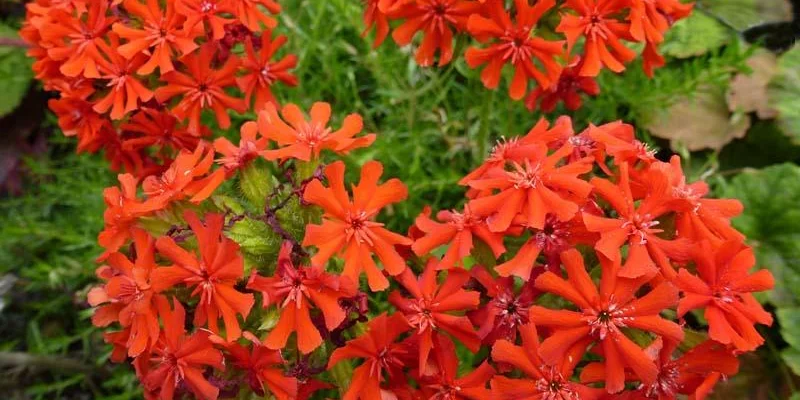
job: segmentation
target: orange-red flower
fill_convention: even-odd
[[[198,203],[209,197],[224,180],[225,176],[223,168],[208,174],[214,162],[214,150],[209,146],[200,141],[194,152],[181,151],[166,171],[159,176],[148,176],[143,182],[142,186],[145,194],[148,198],[148,202],[159,204],[163,207],[172,202],[182,200],[190,195],[190,202]]]
[[[567,68],[563,69],[558,79],[557,83],[548,88],[538,87],[528,95],[525,101],[526,106],[529,110],[533,110],[537,108],[546,113],[554,111],[556,106],[559,102],[563,101],[567,109],[574,111],[581,108],[583,101],[581,97],[581,92],[591,96],[597,96],[600,92],[600,88],[594,78],[579,75],[579,71],[581,67],[581,63],[575,63]]]
[[[303,354],[307,354],[319,347],[324,341],[311,319],[310,312],[313,307],[320,311],[325,321],[326,328],[330,331],[339,326],[346,317],[346,313],[339,304],[340,299],[354,296],[357,292],[355,283],[346,277],[340,277],[324,272],[323,266],[316,266],[296,268],[291,261],[292,247],[291,242],[284,242],[280,250],[276,274],[271,277],[263,277],[253,273],[246,287],[263,293],[263,306],[277,305],[281,312],[280,319],[264,341],[265,346],[272,349],[283,349],[291,333],[296,331],[298,348]]]
[[[629,49],[622,43],[621,38],[626,37],[630,29],[630,24],[617,19],[619,15],[624,13],[629,4],[629,0],[567,0],[565,6],[574,11],[579,15],[563,14],[560,24],[556,30],[566,36],[568,48],[572,49],[580,37],[585,37],[583,60],[579,75],[586,76],[597,76],[603,66],[615,72],[622,72],[625,68],[624,64],[636,58],[636,53]]]
[[[480,75],[485,88],[496,89],[499,83],[503,66],[509,63],[514,69],[514,76],[509,87],[509,96],[515,100],[522,99],[526,94],[529,79],[535,79],[541,87],[549,87],[555,83],[563,68],[555,59],[563,54],[563,41],[550,41],[531,35],[542,15],[555,5],[555,0],[539,0],[532,7],[527,0],[515,0],[516,13],[515,22],[504,8],[503,1],[494,0],[486,4],[488,18],[476,13],[469,17],[467,28],[470,34],[476,37],[479,41],[484,42],[491,38],[495,39],[487,48],[470,47],[465,54],[467,64],[473,69],[488,63]],[[542,69],[536,65],[541,65]]]
[[[133,232],[135,255],[133,261],[121,253],[115,252],[108,257],[108,265],[101,267],[97,270],[98,277],[106,281],[104,285],[93,288],[88,295],[88,301],[91,306],[98,307],[92,317],[93,324],[102,327],[118,321],[128,334],[124,341],[128,356],[137,357],[152,346],[158,340],[160,328],[157,314],[156,299],[160,297],[152,288],[151,273],[156,267],[154,256],[154,240],[145,232],[136,228]]]
[[[47,56],[60,63],[59,71],[68,77],[77,77],[82,75],[88,78],[96,78],[100,76],[97,66],[97,60],[101,57],[98,48],[98,43],[103,40],[111,25],[118,18],[107,16],[108,1],[98,1],[91,3],[89,8],[82,11],[65,8],[55,8],[49,14],[49,21],[40,27],[40,31],[43,41],[53,44],[47,47]]]
[[[373,44],[373,48],[380,46],[387,36],[390,30],[388,18],[385,10],[395,7],[393,3],[401,2],[406,4],[409,0],[362,0],[366,3],[363,18],[365,28],[361,35],[364,36],[374,27],[376,31],[375,38]]]
[[[225,26],[235,20],[223,17],[221,14],[230,14],[233,10],[230,4],[230,0],[175,0],[175,7],[176,12],[186,18],[183,27],[185,32],[191,32],[196,30],[199,26],[210,30],[212,40],[221,40],[225,35]]]
[[[495,145],[484,163],[460,180],[458,184],[468,186],[470,181],[484,177],[489,170],[505,167],[507,161],[521,162],[530,154],[536,151],[536,147],[544,145],[549,148],[553,142],[562,142],[574,135],[571,120],[567,117],[563,117],[556,120],[555,124],[551,128],[548,120],[541,118],[529,131],[525,136],[504,139]]]
[[[281,111],[282,119],[278,114],[275,104],[267,102],[265,110],[260,112],[258,120],[259,127],[261,134],[278,143],[279,149],[263,151],[262,155],[269,160],[294,158],[303,161],[307,161],[318,158],[321,151],[327,149],[341,154],[345,154],[354,149],[366,147],[372,144],[375,139],[375,133],[353,138],[363,130],[363,120],[359,114],[351,114],[346,117],[341,128],[335,131],[328,127],[331,114],[330,104],[322,102],[313,103],[310,113],[310,121],[306,119],[299,107],[294,104],[286,104]]]
[[[496,258],[505,252],[505,248],[503,244],[503,235],[489,230],[484,218],[479,218],[472,213],[468,205],[466,205],[462,214],[456,211],[440,211],[437,216],[441,223],[430,219],[430,209],[426,207],[426,211],[419,215],[415,221],[415,225],[424,235],[415,240],[412,249],[419,257],[429,253],[438,247],[447,244],[448,248],[444,256],[437,265],[437,269],[449,269],[461,263],[464,258],[470,255],[473,248],[473,237],[476,236],[489,246]]]
[[[740,351],[751,351],[765,342],[755,328],[755,324],[772,325],[772,314],[767,313],[751,293],[773,289],[774,279],[769,270],[760,270],[752,274],[748,272],[756,262],[752,249],[743,245],[740,241],[733,240],[723,243],[718,249],[713,249],[708,242],[702,242],[694,258],[697,276],[684,269],[679,270],[676,283],[684,295],[679,304],[678,313],[680,317],[694,309],[704,309],[704,315],[709,325],[709,337],[721,343],[731,345]]]
[[[629,368],[646,385],[654,383],[658,376],[658,369],[641,348],[623,333],[622,328],[636,329],[653,333],[678,342],[683,341],[684,333],[679,325],[660,316],[661,311],[678,304],[678,290],[669,281],[656,285],[646,294],[639,298],[634,296],[651,277],[643,277],[632,281],[618,276],[619,263],[601,259],[601,275],[599,287],[593,282],[578,251],[573,248],[560,255],[568,275],[568,281],[549,271],[538,277],[535,283],[537,289],[559,295],[577,306],[580,311],[554,310],[534,305],[529,312],[530,319],[538,326],[553,328],[553,333],[542,342],[539,353],[544,361],[551,365],[558,365],[566,357],[580,358],[588,347],[594,342],[602,349],[605,365],[605,389],[610,393],[616,393],[625,388],[625,367]]]
[[[712,244],[717,245],[726,240],[744,240],[745,236],[731,226],[730,219],[739,215],[744,210],[741,202],[735,199],[716,199],[704,198],[709,192],[708,185],[704,182],[700,181],[688,184],[681,166],[680,158],[676,155],[671,158],[669,163],[654,163],[650,167],[662,171],[667,175],[672,186],[671,191],[672,197],[683,201],[688,205],[677,212],[676,221],[676,228],[681,237],[689,238],[697,242],[708,239]]]
[[[609,203],[619,216],[615,218],[602,217],[588,213],[582,215],[588,231],[600,233],[601,238],[595,245],[595,249],[604,256],[615,261],[621,260],[621,248],[628,243],[628,254],[623,268],[620,272],[622,277],[635,278],[649,274],[659,268],[666,278],[671,279],[676,275],[670,260],[686,261],[689,257],[690,242],[683,238],[668,240],[657,235],[664,231],[659,229],[660,217],[673,211],[676,204],[670,201],[668,185],[664,174],[654,171],[644,176],[647,193],[641,200],[632,193],[628,163],[623,163],[620,167],[619,181],[616,185],[605,179],[593,178],[591,182],[596,193]]]
[[[422,375],[426,369],[431,352],[441,351],[437,345],[450,339],[441,336],[443,332],[453,336],[474,353],[480,349],[480,340],[467,316],[453,314],[476,308],[480,302],[479,293],[462,289],[470,278],[469,272],[459,268],[454,268],[447,271],[447,277],[440,286],[437,282],[437,272],[435,259],[430,261],[418,279],[408,268],[395,278],[408,292],[412,298],[405,298],[396,290],[389,295],[389,302],[405,315],[406,319],[413,329],[415,334],[410,338],[418,341],[419,355],[419,370]]]
[[[138,218],[158,208],[155,204],[140,201],[137,197],[137,180],[132,174],[119,174],[120,187],[114,186],[104,189],[103,194],[106,209],[104,213],[104,229],[98,236],[98,243],[106,250],[98,257],[97,261],[103,261],[112,253],[117,252],[132,236]]]
[[[222,353],[214,348],[208,331],[199,330],[188,336],[184,327],[185,317],[185,311],[180,302],[174,301],[174,310],[170,306],[168,300],[164,299],[158,302],[160,314],[163,320],[164,326],[161,337],[153,348],[149,358],[151,363],[143,380],[145,388],[150,392],[158,393],[158,400],[172,400],[176,389],[181,385],[185,385],[197,398],[207,400],[215,400],[219,394],[219,388],[211,384],[203,375],[207,366],[222,370],[224,366]]]
[[[522,346],[518,346],[507,340],[503,339],[499,340],[493,345],[491,355],[494,362],[510,364],[523,372],[529,379],[512,379],[498,374],[491,380],[492,398],[501,400],[538,399],[574,399],[589,400],[598,399],[604,395],[603,391],[576,383],[570,380],[576,365],[581,359],[581,351],[572,350],[571,353],[555,364],[545,363],[538,354],[540,342],[535,324],[529,323],[519,327],[519,332],[522,339]]]
[[[137,109],[140,101],[145,102],[150,100],[153,96],[153,92],[140,82],[134,74],[147,59],[143,54],[138,54],[129,60],[124,58],[118,53],[119,39],[115,34],[108,34],[110,44],[99,40],[96,45],[106,58],[100,57],[96,59],[97,67],[100,72],[99,78],[107,81],[104,85],[109,89],[103,98],[97,100],[94,106],[94,110],[102,114],[111,109],[110,117],[116,120],[120,119],[130,112]]]
[[[233,13],[239,20],[243,24],[251,31],[258,32],[262,31],[262,24],[269,29],[274,29],[277,25],[277,20],[273,17],[264,13],[262,7],[273,14],[278,14],[281,10],[281,6],[274,0],[230,0],[234,11]]]
[[[485,361],[472,371],[459,378],[457,374],[459,361],[454,345],[449,341],[442,341],[442,348],[437,351],[435,359],[438,369],[437,374],[421,376],[419,380],[421,392],[425,399],[448,400],[488,400],[492,398],[486,385],[495,373],[494,369]]]
[[[559,166],[560,162],[572,152],[572,146],[567,143],[553,153],[547,156],[547,148],[541,145],[533,148],[523,161],[510,163],[511,171],[499,168],[488,171],[484,178],[469,182],[469,187],[483,191],[500,191],[496,193],[471,200],[468,205],[476,215],[485,216],[490,230],[494,232],[503,232],[507,230],[516,216],[520,215],[526,218],[527,225],[540,230],[544,227],[546,214],[552,213],[561,221],[568,221],[578,212],[579,206],[572,198],[585,199],[591,191],[591,186],[578,176],[591,171],[592,166],[586,159]]]
[[[188,131],[184,126],[180,126],[178,120],[167,110],[162,110],[146,107],[141,107],[125,123],[120,126],[120,130],[126,135],[123,145],[126,149],[137,151],[147,149],[153,150],[157,154],[167,157],[177,150],[194,151],[198,146],[200,137],[211,133],[205,129],[197,134]]]
[[[96,151],[104,129],[110,127],[110,121],[96,112],[93,108],[92,104],[84,99],[73,97],[62,97],[62,98],[49,100],[48,106],[58,118],[58,124],[64,135],[68,137],[77,136],[78,140],[78,151],[88,151],[92,152]]]
[[[338,348],[331,354],[328,364],[329,369],[345,359],[359,358],[364,359],[363,363],[353,371],[350,385],[343,397],[344,400],[366,400],[381,399],[381,384],[384,372],[391,376],[401,374],[403,366],[402,358],[406,352],[402,345],[396,342],[398,336],[409,330],[410,326],[401,314],[395,314],[388,318],[384,313],[368,322],[368,332],[350,341],[343,347]]]
[[[264,397],[266,393],[265,389],[278,400],[286,400],[295,399],[298,393],[298,384],[297,379],[284,375],[283,366],[286,362],[279,351],[270,349],[264,346],[259,339],[249,332],[244,331],[243,336],[251,343],[247,346],[234,342],[228,342],[221,338],[213,336],[210,339],[223,348],[228,354],[227,358],[232,366],[238,371],[245,372],[248,385],[256,395]]]
[[[245,56],[241,63],[241,69],[246,73],[236,78],[238,86],[245,94],[245,103],[249,105],[254,96],[254,110],[262,110],[267,102],[278,104],[270,88],[278,82],[294,87],[298,85],[298,78],[288,70],[295,68],[297,64],[297,58],[294,54],[287,55],[276,61],[272,60],[279,49],[284,45],[287,40],[286,36],[281,35],[272,40],[272,30],[268,29],[261,33],[260,49],[256,51],[251,40],[245,40]]]
[[[144,75],[152,73],[158,66],[161,74],[174,70],[172,59],[178,55],[184,56],[195,50],[198,46],[193,40],[201,34],[202,30],[193,29],[188,31],[183,29],[184,17],[175,11],[175,2],[171,1],[166,2],[166,10],[162,9],[161,3],[157,0],[146,0],[145,4],[138,0],[124,0],[123,5],[126,11],[141,22],[140,29],[134,28],[133,24],[122,22],[115,23],[112,28],[115,33],[129,41],[118,48],[118,52],[127,59],[132,59],[138,54],[144,54],[149,56],[149,60],[136,71]]]
[[[659,371],[657,380],[649,385],[642,385],[636,390],[626,393],[631,396],[625,398],[669,400],[675,399],[679,394],[687,395],[695,399],[704,399],[713,387],[721,377],[734,375],[738,372],[739,362],[736,357],[725,346],[711,340],[707,340],[684,353],[678,359],[673,359],[673,355],[679,343],[658,337],[648,346],[645,351],[649,358],[654,361]],[[603,382],[606,373],[605,368],[602,363],[591,363],[583,368],[580,378],[583,383]]]
[[[193,322],[196,327],[207,325],[213,333],[220,333],[218,321],[221,316],[224,322],[228,342],[241,337],[241,328],[237,316],[247,317],[254,303],[254,295],[238,292],[233,286],[243,278],[244,267],[238,244],[223,235],[224,216],[220,214],[206,214],[204,225],[192,211],[186,211],[184,217],[197,238],[200,258],[179,246],[171,237],[165,236],[158,239],[156,245],[159,253],[174,263],[172,266],[158,268],[151,273],[154,290],[161,292],[181,283],[192,290],[191,295],[199,299]]]
[[[240,128],[240,138],[239,147],[232,144],[227,138],[223,137],[217,138],[214,142],[214,147],[216,151],[224,156],[216,161],[229,170],[233,170],[244,167],[251,161],[258,157],[260,152],[266,148],[267,144],[267,138],[263,137],[257,139],[258,129],[257,124],[252,121],[248,121]]]
[[[392,35],[396,43],[402,47],[410,44],[417,32],[423,31],[424,35],[420,46],[417,50],[415,56],[417,63],[422,66],[431,66],[434,62],[435,52],[439,52],[439,66],[444,66],[451,61],[453,54],[453,31],[458,32],[466,30],[468,18],[481,10],[481,5],[473,1],[463,0],[417,0],[405,6],[397,7],[395,12],[390,12],[390,17],[405,20],[402,24],[395,29]]]
[[[383,265],[383,269],[391,275],[399,275],[406,267],[405,261],[393,247],[398,244],[411,245],[412,240],[385,229],[382,224],[374,221],[374,217],[387,205],[404,200],[407,196],[407,189],[403,183],[396,179],[392,179],[378,186],[378,181],[384,169],[379,162],[371,161],[362,166],[360,184],[353,186],[353,200],[351,201],[344,185],[345,164],[338,160],[325,168],[325,175],[330,186],[325,188],[319,180],[315,179],[306,186],[303,197],[306,202],[320,206],[325,211],[321,225],[309,224],[306,229],[303,246],[316,246],[318,251],[311,259],[313,265],[324,265],[334,254],[343,253],[345,263],[343,275],[357,282],[362,271],[366,273],[370,289],[374,291],[383,290],[389,286],[389,282],[373,260],[374,253]]]
[[[211,68],[214,57],[214,48],[209,44],[202,46],[199,52],[184,56],[181,61],[186,67],[186,74],[175,70],[163,74],[161,79],[168,84],[158,88],[155,92],[155,97],[161,104],[176,96],[181,96],[180,101],[172,108],[172,112],[181,120],[189,120],[189,131],[196,133],[200,131],[200,119],[202,110],[209,108],[213,110],[220,128],[226,129],[230,127],[229,108],[241,114],[247,110],[247,106],[243,100],[232,96],[226,93],[225,89],[236,84],[236,79],[235,75],[238,69],[238,58],[231,57],[218,69]]]

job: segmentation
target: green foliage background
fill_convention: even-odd
[[[682,154],[691,178],[709,180],[718,196],[741,198],[747,209],[735,223],[752,241],[761,263],[772,270],[781,284],[775,292],[761,299],[778,312],[778,324],[762,330],[769,344],[748,358],[742,373],[718,389],[720,398],[786,398],[793,392],[800,367],[800,217],[800,169],[794,163],[800,156],[798,147],[799,49],[792,50],[778,58],[779,72],[769,86],[770,102],[781,113],[777,121],[755,119],[746,136],[718,149],[690,153],[683,143],[652,137],[650,129],[674,104],[689,101],[701,91],[726,92],[734,75],[748,72],[747,60],[754,51],[740,40],[736,30],[765,18],[756,12],[731,19],[728,0],[700,1],[700,11],[671,30],[664,48],[670,63],[649,80],[636,62],[622,76],[605,72],[598,78],[603,93],[572,114],[560,109],[546,117],[551,120],[563,114],[571,115],[577,128],[622,119],[637,126],[639,136],[667,154],[672,151]],[[404,231],[425,204],[440,209],[459,206],[464,194],[456,181],[480,162],[498,139],[523,134],[542,116],[509,99],[503,86],[497,91],[484,90],[477,71],[468,68],[461,57],[443,69],[423,69],[414,64],[411,48],[398,48],[390,39],[377,50],[371,49],[371,38],[362,39],[361,4],[354,0],[286,1],[279,31],[290,37],[286,51],[299,55],[299,89],[278,88],[277,98],[308,108],[315,101],[331,102],[336,125],[350,112],[361,113],[368,131],[379,133],[375,146],[348,156],[348,164],[360,164],[373,158],[384,163],[387,176],[398,177],[409,186],[410,198],[382,216],[392,229]],[[0,197],[0,278],[16,279],[12,285],[0,281],[0,387],[13,398],[122,399],[141,396],[128,366],[107,366],[108,350],[99,332],[91,327],[85,294],[94,280],[95,258],[100,252],[95,239],[102,226],[102,189],[116,180],[101,155],[74,155],[74,141],[61,137],[52,118],[43,122],[43,129],[54,130],[46,156],[28,158],[24,194]],[[0,116],[14,110],[31,83],[20,50],[0,47]],[[26,352],[32,357],[23,364],[6,365],[3,356],[9,352]],[[8,36],[18,22],[10,19],[0,31],[0,36]],[[756,10],[756,1],[736,0],[745,10]],[[731,111],[729,118],[742,117],[742,112]],[[237,116],[239,124],[255,116]],[[457,47],[463,51],[467,43],[462,38]],[[237,130],[222,133],[235,138]]]

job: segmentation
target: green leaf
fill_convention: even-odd
[[[787,136],[792,138],[793,142],[800,144],[800,46],[795,46],[780,57],[778,61],[778,69],[777,73],[769,84],[768,89],[768,96],[772,107],[778,111],[778,115],[777,122]]]
[[[256,160],[240,171],[239,182],[239,188],[245,198],[259,210],[263,210],[266,203],[266,199],[273,187],[272,180],[272,176],[266,166]]]
[[[792,12],[791,3],[787,0],[697,0],[696,5],[697,13],[703,12],[713,16],[723,21],[738,31],[744,30],[753,26],[772,22],[787,21],[791,20]]]
[[[661,47],[663,54],[679,58],[687,58],[701,55],[718,48],[727,43],[731,36],[724,26],[712,18],[702,13],[695,12],[687,18],[679,21],[666,33],[664,42]]]
[[[0,116],[8,114],[14,110],[19,104],[29,89],[33,75],[31,68],[32,62],[25,54],[25,49],[20,47],[0,46],[0,94]],[[0,23],[0,37],[5,38],[16,38],[18,37],[14,29]]]
[[[245,255],[260,261],[272,260],[276,259],[281,243],[280,236],[271,229],[268,225],[261,221],[249,218],[246,218],[234,224],[228,232],[228,236],[233,240],[240,245],[241,250]]]
[[[745,207],[743,214],[733,220],[734,226],[745,234],[756,253],[759,266],[770,270],[775,277],[776,287],[769,295],[772,302],[780,306],[789,306],[800,305],[800,227],[800,167],[787,163],[766,168],[762,170],[748,170],[732,179],[718,194],[722,197],[739,199]]]
[[[789,308],[779,308],[776,312],[781,328],[781,335],[791,347],[782,352],[783,358],[796,374],[800,374],[800,307],[791,307]]]

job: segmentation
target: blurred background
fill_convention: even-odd
[[[542,115],[552,121],[560,115],[571,115],[577,129],[620,119],[636,126],[638,136],[656,148],[662,161],[680,153],[690,179],[708,181],[715,197],[736,197],[744,203],[746,212],[733,223],[748,236],[761,264],[775,274],[778,288],[759,299],[778,317],[772,327],[758,327],[768,342],[757,352],[744,356],[741,373],[717,387],[716,399],[800,399],[800,165],[800,47],[793,44],[800,33],[799,8],[788,0],[697,0],[694,15],[675,24],[662,48],[669,62],[649,80],[635,62],[620,76],[605,70],[598,79],[602,91],[597,97],[584,99],[584,107],[574,112],[560,107],[545,116],[509,99],[504,86],[495,91],[484,90],[477,71],[468,68],[461,57],[442,69],[417,67],[410,48],[399,48],[389,40],[375,51],[363,37],[360,0],[285,0],[278,31],[291,37],[284,51],[298,55],[299,88],[278,88],[277,98],[306,107],[319,100],[332,103],[336,122],[352,111],[364,115],[367,130],[378,133],[377,144],[350,157],[353,164],[376,158],[385,164],[388,176],[398,177],[409,185],[410,199],[393,209],[393,229],[405,231],[425,204],[439,210],[457,206],[464,196],[456,181],[479,163],[499,138],[524,134]],[[103,343],[101,332],[92,327],[85,295],[94,278],[97,233],[103,228],[103,189],[117,181],[100,154],[75,154],[75,140],[64,138],[46,104],[52,93],[45,93],[33,79],[25,46],[16,33],[25,14],[25,1],[0,0],[0,390],[4,399],[124,399],[141,397],[129,366],[108,364],[110,348]],[[238,115],[233,133],[253,115]],[[456,47],[463,51],[467,41],[461,40]]]

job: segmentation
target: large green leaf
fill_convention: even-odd
[[[712,15],[728,24],[732,27],[740,31],[751,27],[757,25],[774,22],[787,21],[791,20],[792,12],[791,5],[789,0],[697,0],[696,5],[698,11]]]
[[[33,74],[31,68],[31,60],[26,56],[24,48],[5,46],[0,46],[0,94],[0,116],[6,115],[14,110],[20,103],[22,99],[27,92],[33,78]],[[17,38],[15,30],[5,25],[0,24],[0,37],[5,38]]]
[[[790,50],[783,54],[778,61],[778,69],[777,73],[768,86],[768,94],[770,101],[772,107],[778,111],[778,116],[777,120],[785,134],[791,137],[794,142],[800,143],[800,46],[796,45]]]
[[[661,50],[664,54],[679,58],[686,58],[701,55],[725,45],[730,38],[730,34],[725,27],[714,19],[702,13],[695,12],[687,18],[679,21],[667,32],[664,42],[661,46]]]
[[[779,308],[776,312],[781,328],[781,335],[790,347],[782,352],[782,356],[784,360],[792,369],[796,374],[800,374],[800,308],[796,307],[790,307],[786,308]]]
[[[800,305],[800,167],[787,163],[766,168],[762,170],[749,170],[733,178],[719,193],[721,197],[738,198],[744,205],[745,209],[743,214],[733,220],[734,226],[745,234],[756,252],[759,265],[770,270],[775,276],[776,288],[771,294],[772,302],[780,306],[791,306]]]

